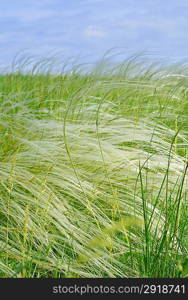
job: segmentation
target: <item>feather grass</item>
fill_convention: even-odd
[[[187,70],[184,66],[158,67],[156,63],[149,65],[131,58],[118,66],[105,69],[105,64],[100,64],[82,75],[75,67],[73,72],[52,75],[49,71],[45,74],[37,73],[44,61],[35,64],[30,75],[19,72],[0,75],[0,257],[0,277],[7,277],[178,277],[185,276],[187,248],[187,166],[188,129],[187,124]],[[22,70],[24,65],[23,61],[18,70]],[[29,59],[24,64],[28,67]],[[50,61],[46,61],[48,68]]]

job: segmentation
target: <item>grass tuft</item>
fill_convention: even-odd
[[[106,66],[105,61],[84,72],[75,66],[71,70],[54,75],[50,70],[51,60],[36,62],[30,72],[22,72],[33,60],[28,58],[18,64],[14,62],[17,71],[0,75],[0,277],[187,277],[188,224],[187,220],[188,164],[188,103],[187,88],[188,68],[182,64],[166,67],[153,63],[149,64],[138,57],[131,57],[123,63],[115,66]]]

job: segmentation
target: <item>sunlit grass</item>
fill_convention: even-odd
[[[24,61],[16,72],[0,75],[0,277],[187,277],[187,251],[188,241],[187,202],[188,180],[187,174],[188,162],[187,158],[188,140],[188,68],[182,64],[164,67],[131,58],[115,67],[106,67],[101,63],[84,73],[78,68],[55,75],[48,72],[40,74],[40,63],[36,64],[30,73],[23,75]]]

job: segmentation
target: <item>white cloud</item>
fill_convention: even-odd
[[[57,12],[47,9],[49,10],[41,10],[31,9],[27,8],[29,9],[14,10],[10,10],[6,12],[0,12],[0,18],[3,19],[10,19],[15,20],[15,19],[23,23],[30,23],[55,16],[56,14],[57,16]]]
[[[102,38],[108,35],[107,34],[104,30],[103,30],[99,28],[92,26],[90,26],[85,30],[85,34],[87,37]]]

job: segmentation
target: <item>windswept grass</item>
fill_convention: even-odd
[[[188,184],[187,170],[188,166],[188,67],[184,64],[163,67],[131,58],[116,67],[106,68],[101,64],[86,72],[79,72],[79,68],[58,75],[40,74],[40,68],[36,65],[32,72],[24,75],[21,71],[0,76],[0,277],[186,277],[188,270],[187,252],[188,242],[187,200]]]

